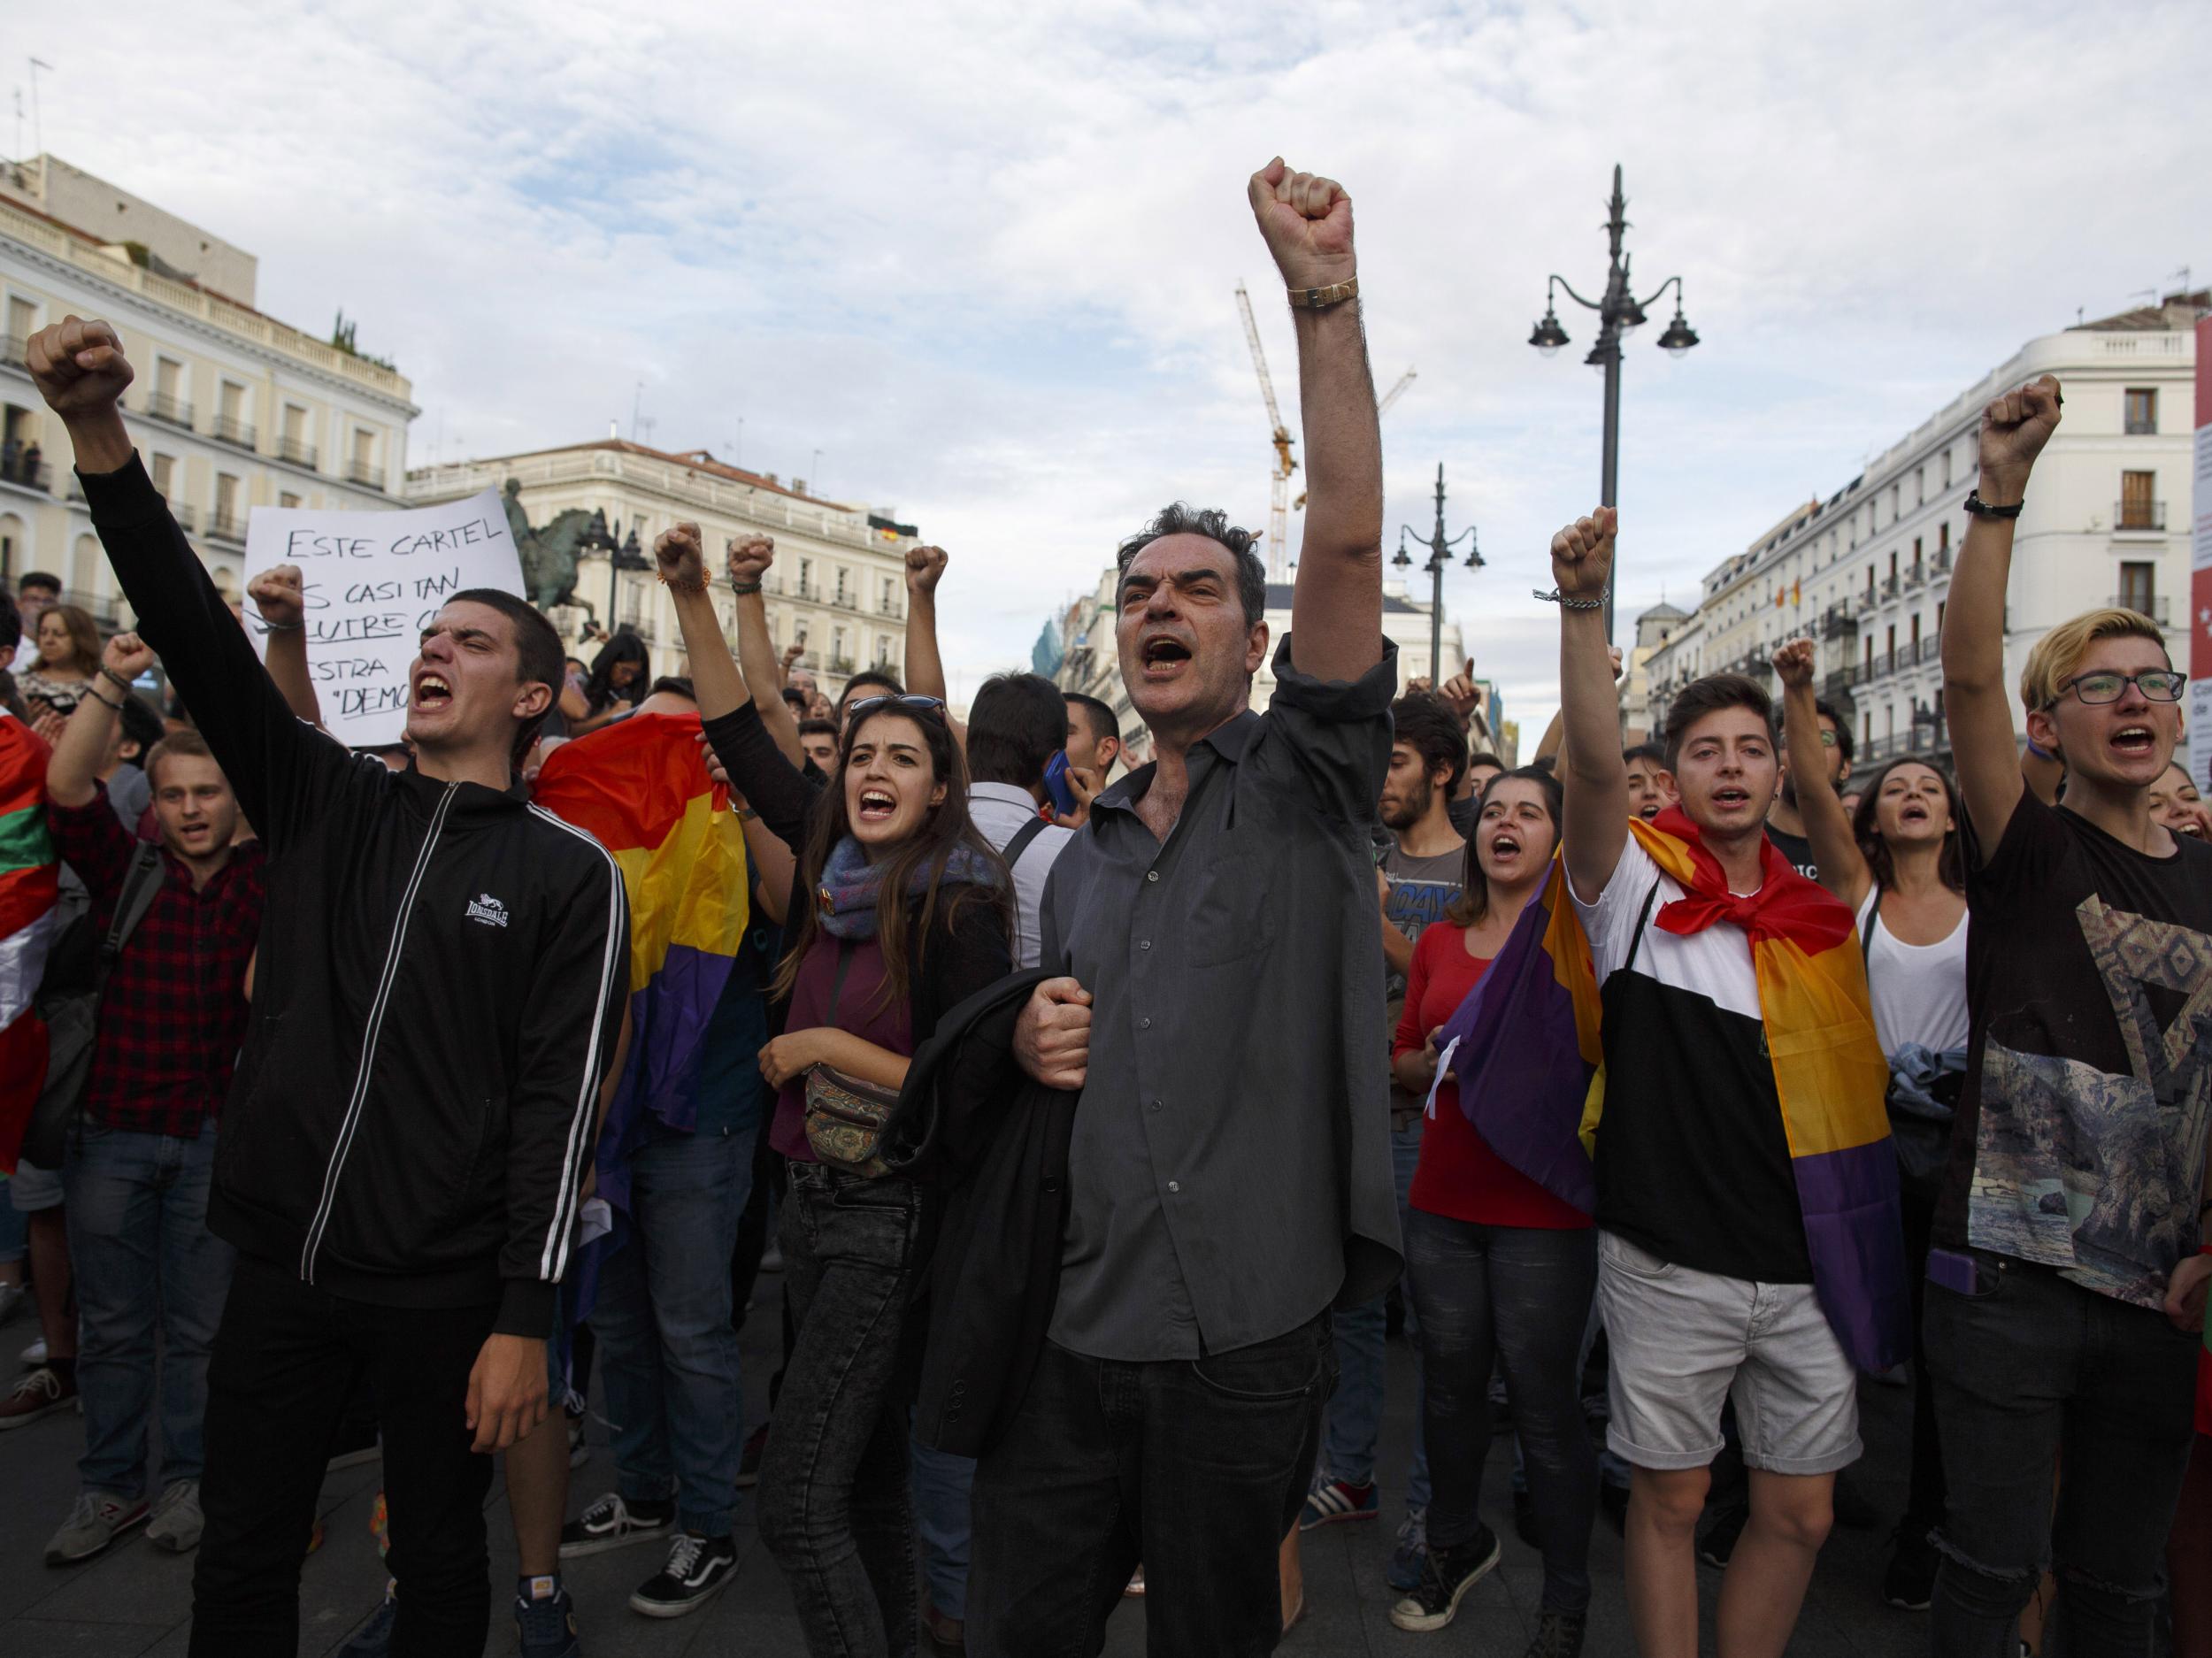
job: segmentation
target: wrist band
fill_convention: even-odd
[[[303,631],[304,622],[279,623],[269,621],[265,616],[262,619],[262,624],[266,630],[273,633],[292,633]]]
[[[705,593],[709,587],[703,572],[695,583],[680,584],[674,581],[664,572],[657,572],[657,580],[673,594],[682,595],[694,595]]]
[[[119,714],[121,710],[121,704],[100,695],[96,690],[88,688],[85,695]]]
[[[1978,491],[1970,492],[1963,505],[1964,510],[1973,516],[1994,519],[2016,519],[2022,515],[2025,500],[2009,506],[1993,506],[1980,499]]]
[[[1320,311],[1356,297],[1358,292],[1357,278],[1353,278],[1327,287],[1294,288],[1287,289],[1288,301],[1293,307]]]
[[[757,595],[763,591],[763,583],[759,580],[755,580],[749,583],[741,583],[733,578],[730,584],[733,593],[741,596]]]
[[[99,674],[126,694],[131,694],[134,689],[132,682],[103,664],[99,669]]]
[[[1563,610],[1601,610],[1605,602],[1602,596],[1587,599],[1578,599],[1563,595],[1555,587],[1549,594],[1540,590],[1532,590],[1532,595],[1540,601],[1559,604]]]

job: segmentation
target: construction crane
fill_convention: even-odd
[[[1279,582],[1288,580],[1287,548],[1288,480],[1298,466],[1292,454],[1292,439],[1281,418],[1248,295],[1240,282],[1236,296],[1271,431],[1271,441],[1276,462],[1271,475],[1270,518],[1266,537],[1270,580]]]
[[[1409,367],[1392,388],[1380,399],[1378,405],[1379,420],[1400,400],[1417,376],[1417,370]],[[1306,493],[1302,492],[1292,503],[1293,510],[1302,510],[1306,503]]]

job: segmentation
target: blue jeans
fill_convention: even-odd
[[[929,1448],[916,1441],[910,1447],[912,1488],[916,1531],[920,1545],[922,1571],[933,1609],[945,1617],[964,1621],[972,1537],[971,1499],[976,1464],[972,1459]]]
[[[673,1495],[681,1528],[712,1538],[730,1535],[743,1433],[738,1339],[732,1324],[730,1262],[749,1187],[756,1127],[717,1134],[657,1132],[632,1160],[631,1236],[603,1264],[590,1324],[596,1339],[620,1493],[626,1501],[664,1502]]]
[[[28,1214],[16,1209],[9,1188],[9,1176],[0,1172],[0,1265],[23,1263],[27,1253]]]
[[[156,1402],[157,1331],[161,1355],[160,1401],[164,1484],[201,1478],[209,1356],[231,1280],[234,1252],[207,1231],[206,1216],[217,1132],[212,1120],[193,1139],[89,1126],[72,1146],[64,1171],[66,1224],[81,1324],[76,1376],[85,1414],[86,1447],[79,1464],[82,1487],[135,1496],[148,1490],[148,1432]]]
[[[1371,1482],[1384,1404],[1386,1331],[1386,1297],[1379,1297],[1362,1306],[1336,1314],[1335,1345],[1340,1382],[1328,1409],[1323,1464],[1333,1477],[1356,1485]],[[1412,1461],[1407,1488],[1408,1508],[1425,1508],[1430,1501],[1430,1479],[1423,1416],[1422,1350],[1419,1327],[1412,1297],[1405,1295],[1405,1333],[1414,1347],[1417,1383],[1417,1415]],[[1393,1129],[1392,1151],[1402,1231],[1409,1214],[1409,1194],[1419,1154],[1425,1119],[1417,1114],[1405,1130]]]

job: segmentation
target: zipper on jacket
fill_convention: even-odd
[[[313,1284],[315,1259],[334,1205],[339,1178],[357,1129],[371,1078],[382,1020],[388,1006],[411,913],[449,808],[460,785],[449,782],[439,801],[402,896],[391,939],[365,1031],[356,1080],[326,1170],[320,1199],[303,1245],[299,1272],[303,1282]]]

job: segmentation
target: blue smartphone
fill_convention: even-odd
[[[1045,770],[1044,781],[1048,796],[1056,812],[1062,816],[1072,815],[1078,810],[1079,801],[1067,778],[1069,764],[1064,750],[1055,753],[1048,760]]]

